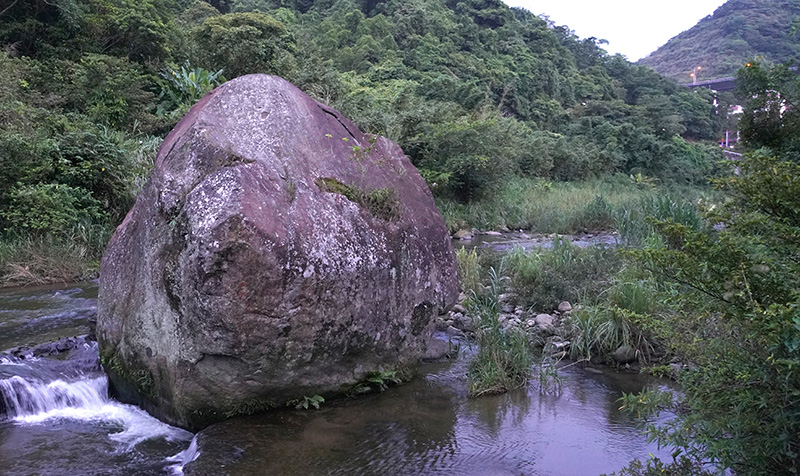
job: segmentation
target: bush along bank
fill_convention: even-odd
[[[460,302],[449,313],[438,318],[437,329],[455,337],[474,337],[480,348],[486,332],[502,333],[511,341],[523,334],[529,353],[551,364],[565,359],[598,365],[608,365],[623,369],[640,370],[642,366],[661,361],[666,355],[664,348],[641,324],[640,315],[657,311],[648,282],[636,274],[623,257],[624,251],[606,247],[579,248],[563,238],[556,238],[552,247],[527,252],[518,248],[501,257],[464,249],[457,251],[464,290]],[[527,368],[529,373],[533,357],[529,357]]]
[[[682,360],[659,335],[664,334],[658,325],[660,315],[668,310],[667,296],[674,289],[658,282],[654,274],[635,260],[635,250],[645,248],[662,249],[670,244],[656,232],[659,220],[699,231],[709,229],[698,212],[711,203],[706,197],[692,202],[652,191],[639,195],[626,206],[610,212],[609,222],[614,224],[616,243],[581,247],[562,236],[554,235],[547,245],[526,250],[520,247],[501,253],[462,248],[457,251],[463,293],[459,305],[437,320],[437,328],[453,336],[470,335],[482,348],[487,334],[502,334],[506,339],[493,339],[509,345],[522,335],[530,352],[539,357],[539,378],[557,374],[556,364],[565,359],[585,364],[608,365],[621,369],[639,370],[644,368],[675,377],[682,366]],[[507,386],[484,385],[473,381],[473,388],[507,390]],[[515,362],[523,362],[522,358],[509,358]],[[489,372],[472,373],[476,377]]]
[[[481,230],[501,231],[522,230],[530,233],[551,234],[572,234],[617,231],[623,232],[626,245],[636,245],[641,238],[653,232],[653,227],[643,220],[649,215],[661,219],[674,218],[680,221],[699,221],[696,211],[698,204],[714,201],[717,194],[707,186],[681,186],[673,184],[658,184],[641,175],[615,175],[601,179],[571,182],[551,182],[540,179],[515,178],[508,181],[491,196],[465,203],[438,197],[437,204],[452,235],[458,239],[471,238]]]
[[[471,297],[496,293],[502,329],[525,331],[530,349],[541,348],[540,382],[548,379],[560,359],[634,367],[675,378],[682,388],[680,394],[658,389],[623,397],[619,405],[641,418],[649,435],[662,445],[675,448],[673,462],[635,461],[617,474],[634,475],[672,474],[677,475],[717,474],[726,468],[743,475],[798,474],[800,378],[800,324],[798,298],[799,169],[796,163],[756,152],[735,163],[739,173],[716,182],[725,195],[713,202],[697,202],[695,211],[664,199],[652,199],[651,218],[636,222],[629,213],[619,228],[621,247],[614,249],[581,249],[557,239],[552,248],[494,256],[465,250],[458,252],[465,303],[439,323],[479,334],[482,324],[470,310]],[[503,292],[497,295],[495,282],[504,283]],[[490,270],[503,270],[491,278]]]

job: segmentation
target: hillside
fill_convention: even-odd
[[[69,0],[14,2],[0,12],[0,179],[0,236],[26,243],[27,237],[73,243],[72,237],[93,229],[91,249],[101,250],[109,230],[124,217],[151,170],[153,157],[162,138],[200,97],[225,80],[251,73],[268,73],[286,78],[316,99],[341,111],[367,132],[384,135],[399,144],[428,181],[438,198],[464,203],[494,197],[510,179],[573,181],[620,174],[642,174],[669,183],[704,183],[713,162],[703,141],[714,141],[722,129],[706,91],[693,92],[619,56],[609,56],[591,39],[577,38],[568,27],[557,27],[525,10],[510,8],[498,0],[395,0],[384,2],[347,0],[281,2],[273,0]]]
[[[664,75],[683,83],[691,82],[690,74],[696,66],[701,66],[700,80],[731,76],[747,61],[760,56],[770,62],[784,62],[800,55],[800,38],[791,34],[792,21],[800,16],[800,0],[729,0],[711,15],[700,21],[697,25],[673,38],[655,52],[640,60],[639,64],[649,66]]]

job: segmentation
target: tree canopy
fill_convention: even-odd
[[[156,143],[195,101],[221,81],[250,73],[280,74],[320,101],[337,108],[368,132],[383,134],[400,144],[424,175],[437,181],[436,191],[464,202],[485,195],[511,174],[574,180],[616,173],[641,173],[676,182],[702,182],[713,161],[706,148],[695,141],[715,139],[721,127],[707,92],[685,90],[650,69],[607,54],[595,38],[579,39],[571,30],[496,0],[287,1],[267,0],[204,1],[200,0],[36,0],[12,3],[0,13],[0,67],[6,80],[0,87],[0,142],[5,146],[0,154],[0,210],[16,207],[24,190],[37,190],[27,200],[56,200],[55,191],[73,193],[74,207],[93,206],[112,223],[122,218],[137,190],[125,183],[140,183],[147,171]],[[0,212],[0,229],[11,230],[27,226],[24,215]]]

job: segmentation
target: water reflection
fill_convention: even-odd
[[[639,434],[632,420],[617,410],[622,388],[612,386],[621,381],[626,392],[640,389],[649,382],[634,375],[620,380],[574,368],[563,370],[564,387],[562,393],[541,395],[533,388],[498,396],[470,399],[466,397],[465,362],[427,367],[422,377],[407,385],[367,398],[329,403],[319,411],[284,411],[262,416],[235,419],[212,426],[198,434],[200,457],[185,467],[186,475],[232,474],[331,475],[590,475],[617,470],[633,458],[661,453]]]

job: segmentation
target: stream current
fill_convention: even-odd
[[[506,475],[590,476],[618,470],[631,459],[665,454],[638,432],[634,420],[619,412],[617,399],[624,393],[660,383],[637,375],[571,367],[561,370],[562,391],[540,393],[535,386],[503,395],[476,399],[467,398],[466,359],[424,365],[413,382],[378,394],[324,403],[320,410],[287,410],[238,418],[215,424],[195,435],[160,422],[137,407],[120,403],[108,397],[108,381],[99,364],[96,343],[83,341],[74,349],[51,357],[0,353],[0,475],[125,475],[129,474],[244,475]],[[0,290],[0,349],[41,343],[64,337],[87,334],[96,309],[96,284],[54,288]]]

